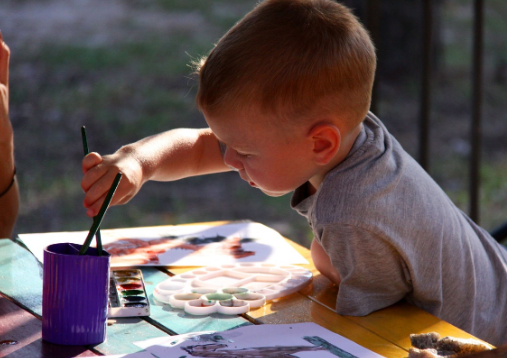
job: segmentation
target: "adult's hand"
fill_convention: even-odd
[[[0,34],[0,143],[12,145],[13,137],[12,127],[8,116],[9,110],[9,66],[10,50],[3,40],[1,33]]]
[[[5,238],[11,236],[18,212],[19,204],[19,197],[17,183],[14,177],[15,166],[14,159],[14,145],[12,125],[9,119],[9,67],[10,51],[7,45],[3,42],[3,38],[0,32],[0,238]]]

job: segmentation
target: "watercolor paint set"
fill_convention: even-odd
[[[127,317],[150,316],[150,306],[145,287],[142,271],[138,269],[119,269],[117,270],[112,270],[110,275],[109,300],[108,317]]]

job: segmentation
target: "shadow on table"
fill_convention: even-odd
[[[82,346],[68,346],[52,344],[44,341],[40,338],[26,345],[11,345],[9,350],[1,352],[0,355],[7,358],[46,358],[44,357],[59,358],[84,357],[96,357],[96,354]]]

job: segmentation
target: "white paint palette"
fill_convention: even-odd
[[[293,265],[279,265],[267,263],[238,263],[200,268],[174,276],[158,284],[153,292],[156,299],[173,307],[183,309],[189,314],[200,315],[208,315],[216,312],[224,314],[239,314],[247,312],[252,308],[260,307],[268,301],[285,296],[298,291],[311,282],[312,274],[309,270]]]

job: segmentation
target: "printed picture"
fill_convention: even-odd
[[[134,343],[156,357],[179,358],[209,357],[218,358],[258,358],[262,357],[271,358],[333,358],[337,357],[344,358],[382,358],[382,356],[365,348],[350,340],[326,329],[314,323],[299,323],[295,324],[266,324],[246,326],[222,332],[207,332],[193,333],[170,337],[157,338]]]

